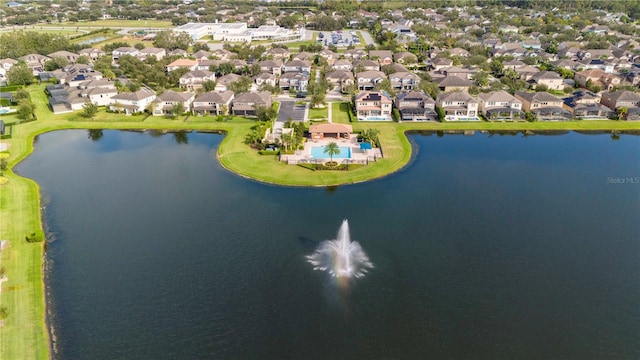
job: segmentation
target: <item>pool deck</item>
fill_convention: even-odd
[[[352,134],[349,139],[341,139],[329,138],[312,140],[308,140],[305,142],[303,150],[298,150],[293,154],[281,155],[280,160],[289,164],[324,162],[331,160],[329,156],[322,159],[313,158],[311,154],[311,147],[321,147],[325,146],[331,142],[335,142],[339,147],[350,147],[351,153],[351,158],[346,159],[334,158],[332,159],[340,164],[344,162],[366,164],[370,161],[375,161],[380,158],[382,158],[382,153],[379,148],[375,148],[368,150],[361,150],[360,145],[357,141],[357,134]]]

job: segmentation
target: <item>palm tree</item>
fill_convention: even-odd
[[[329,155],[330,157],[330,161],[333,162],[332,160],[332,156],[340,154],[340,149],[337,143],[333,142],[331,142],[325,146],[324,149],[324,153]]]

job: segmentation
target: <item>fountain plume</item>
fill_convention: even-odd
[[[359,278],[365,275],[373,265],[363,250],[358,242],[350,240],[349,226],[346,218],[339,229],[336,239],[323,241],[312,255],[307,256],[308,261],[314,266],[314,270],[326,271],[335,278]]]

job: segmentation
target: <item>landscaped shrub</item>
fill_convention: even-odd
[[[43,241],[45,237],[44,235],[44,231],[40,230],[37,230],[37,231],[30,234],[31,235],[26,236],[26,241],[30,243],[42,242]]]
[[[5,106],[10,106],[11,104],[10,100],[5,98],[0,98],[0,106],[7,107]]]
[[[277,155],[281,153],[279,151],[269,150],[261,150],[257,152],[261,155]]]

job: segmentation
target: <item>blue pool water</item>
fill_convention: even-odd
[[[368,116],[366,120],[371,121],[389,121],[391,120],[387,117],[379,116],[370,116],[369,118]]]
[[[5,114],[9,112],[9,110],[7,109],[0,109],[0,114]]]
[[[331,157],[328,154],[324,153],[324,147],[311,147],[311,156],[315,159],[327,159]],[[332,156],[335,159],[342,159],[351,158],[351,152],[350,147],[339,147],[340,151],[340,153]]]

